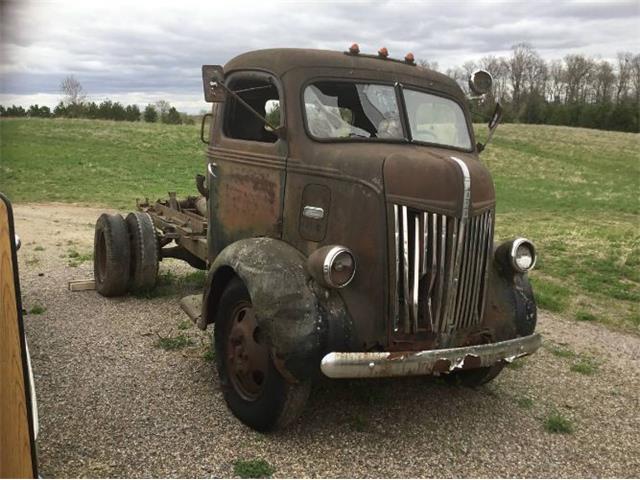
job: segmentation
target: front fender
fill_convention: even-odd
[[[526,273],[516,273],[509,270],[495,259],[491,263],[489,275],[489,288],[483,320],[483,325],[493,332],[494,341],[503,341],[517,337],[530,335],[534,332],[537,321],[537,308],[530,282]]]
[[[238,241],[228,246],[219,254],[209,270],[203,298],[203,309],[199,327],[203,328],[214,322],[219,299],[229,280],[236,274],[243,281],[251,297],[258,323],[271,345],[275,365],[288,381],[304,381],[316,373],[327,345],[328,323],[322,307],[305,267],[306,259],[299,251],[282,241],[269,238],[253,238]]]

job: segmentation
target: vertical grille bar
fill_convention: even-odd
[[[413,332],[417,332],[418,328],[418,311],[419,301],[418,294],[419,290],[420,268],[420,227],[420,220],[418,215],[414,215],[414,224],[413,265],[411,290],[412,288],[411,307]]]
[[[399,317],[400,313],[399,308],[399,287],[400,279],[399,275],[400,257],[400,238],[398,205],[394,204],[393,206],[394,226],[395,257],[394,267],[395,265],[395,288],[393,292],[392,302],[393,308],[393,329],[396,333],[399,329]]]
[[[482,288],[480,306],[479,317],[482,318],[484,311],[487,293],[488,284],[489,268],[492,254],[493,250],[493,215],[491,211],[486,212],[489,221],[488,238],[486,248],[485,261],[484,268],[485,270],[483,283]]]
[[[446,233],[447,217],[443,215],[440,215],[440,229],[438,232],[440,238],[440,242],[438,248],[438,268],[437,285],[436,308],[436,312],[435,317],[437,330],[440,331],[442,322],[441,321],[441,313],[443,310],[443,301],[445,270],[444,271],[446,256]]]
[[[466,318],[463,314],[466,301],[469,296],[464,294],[468,291],[469,281],[469,259],[472,254],[471,245],[471,239],[474,232],[476,223],[475,219],[471,219],[469,223],[469,227],[464,237],[464,242],[461,266],[460,281],[457,294],[456,307],[454,315],[458,318],[462,319]]]
[[[402,215],[402,249],[403,271],[403,312],[404,328],[405,332],[409,332],[410,326],[409,299],[410,299],[409,284],[409,254],[408,221],[408,214],[406,205],[401,207]]]

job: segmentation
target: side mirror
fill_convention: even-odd
[[[484,70],[476,70],[469,76],[468,83],[470,89],[473,94],[480,96],[484,95],[490,92],[492,87],[493,80],[491,75],[488,71]]]
[[[203,85],[205,101],[209,103],[218,103],[223,102],[225,97],[224,93],[224,89],[220,87],[224,81],[224,71],[222,66],[218,65],[203,65],[202,69]]]

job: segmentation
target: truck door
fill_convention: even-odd
[[[242,238],[265,236],[275,238],[282,238],[282,210],[286,173],[287,143],[281,138],[253,112],[231,95],[227,95],[224,103],[218,105],[213,134],[207,156],[208,181],[210,194],[209,199],[209,258],[210,262],[228,245]],[[282,111],[282,90],[276,78],[266,73],[252,71],[248,72],[234,72],[225,79],[226,86],[235,92],[258,113],[268,119],[272,125],[283,125],[284,119],[279,115]]]

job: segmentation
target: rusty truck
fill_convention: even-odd
[[[480,69],[469,77],[469,92],[443,74],[418,66],[410,53],[400,59],[391,58],[386,49],[367,55],[355,44],[344,52],[302,49],[267,49],[240,54],[225,65],[202,66],[204,99],[212,104],[211,112],[203,117],[200,135],[206,146],[204,173],[196,176],[197,195],[180,200],[175,194],[153,203],[143,200],[129,216],[103,214],[96,224],[94,270],[97,291],[106,296],[123,295],[129,290],[153,288],[162,258],[178,258],[208,272],[202,294],[182,299],[183,308],[202,330],[213,324],[217,373],[228,407],[242,422],[259,431],[275,430],[299,416],[314,382],[323,375],[332,378],[364,378],[435,374],[451,382],[474,387],[493,380],[510,361],[537,351],[541,341],[536,331],[537,309],[528,274],[537,261],[533,242],[521,237],[494,242],[496,196],[491,174],[478,155],[487,146],[475,140],[467,97],[479,98],[491,90],[492,77]],[[489,123],[488,142],[501,120],[499,104]]]

